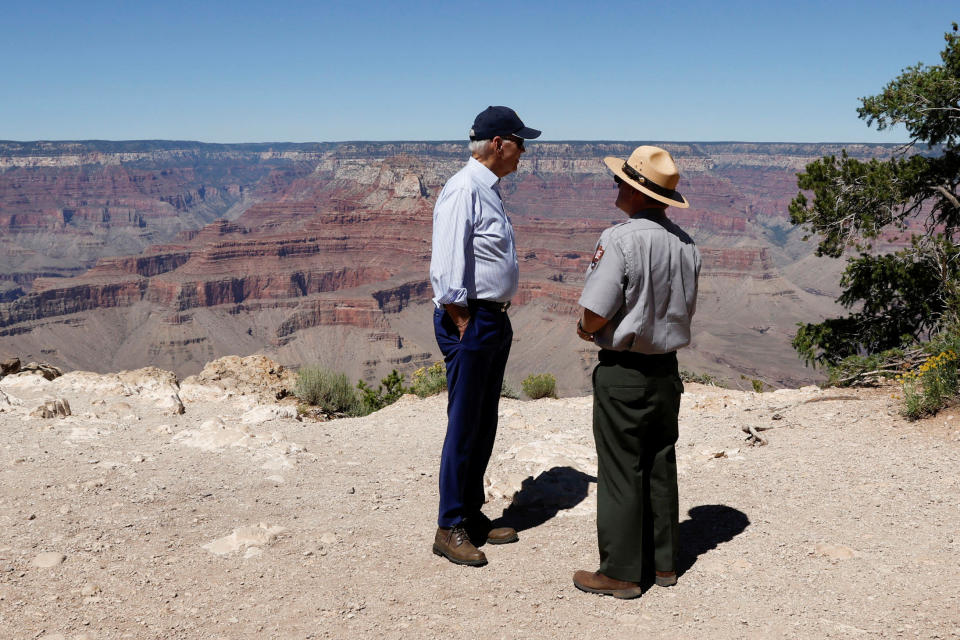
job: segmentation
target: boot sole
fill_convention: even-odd
[[[673,586],[677,584],[677,578],[675,575],[665,577],[657,576],[655,579],[655,585],[662,587],[668,587]]]
[[[503,544],[507,544],[514,543],[519,541],[519,537],[516,533],[513,537],[504,539],[495,539],[487,538],[485,543],[494,545]]]
[[[457,558],[452,557],[434,545],[432,550],[435,555],[443,557],[455,564],[469,566],[482,566],[486,565],[488,561],[485,559],[473,561],[456,559]]]
[[[601,595],[608,595],[620,599],[632,599],[642,596],[642,587],[635,587],[627,589],[599,590],[587,587],[576,582],[573,583],[579,590],[590,593]]]

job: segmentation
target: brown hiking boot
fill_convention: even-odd
[[[575,572],[573,579],[574,585],[579,589],[586,592],[612,596],[616,598],[625,599],[635,598],[642,595],[642,588],[638,583],[623,581],[608,577],[598,572],[580,571]]]
[[[655,584],[662,587],[667,587],[677,585],[677,575],[675,571],[655,571]]]
[[[516,542],[520,539],[516,530],[510,527],[493,527],[492,522],[485,514],[479,512],[466,518],[465,527],[472,543],[477,547],[485,543],[494,544],[504,544]]]
[[[445,557],[453,563],[472,566],[481,566],[487,563],[485,555],[472,544],[463,526],[459,524],[451,528],[438,528],[433,546],[433,554]]]

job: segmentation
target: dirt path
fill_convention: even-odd
[[[590,398],[502,402],[501,431],[490,467],[487,514],[496,518],[507,506],[523,527],[520,543],[485,549],[491,564],[481,569],[457,567],[430,554],[435,518],[438,457],[445,424],[445,397],[406,398],[372,416],[321,423],[296,421],[290,408],[215,387],[181,385],[185,414],[174,414],[161,386],[121,384],[102,376],[70,374],[51,382],[12,376],[0,381],[11,402],[0,415],[0,638],[558,638],[671,637],[688,638],[960,637],[960,419],[945,416],[931,429],[903,422],[885,392],[807,389],[754,394],[690,384],[684,397],[678,451],[684,557],[677,587],[653,588],[636,601],[622,601],[579,593],[570,582],[574,569],[596,569],[595,474]],[[26,417],[45,397],[66,397],[75,415],[59,420]],[[746,444],[743,426],[766,427],[767,447]]]

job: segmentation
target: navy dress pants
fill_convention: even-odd
[[[439,478],[439,507],[438,526],[447,528],[457,525],[466,517],[479,512],[484,502],[483,478],[492,451],[496,433],[499,398],[513,334],[507,312],[469,305],[471,318],[462,340],[454,322],[442,307],[434,311],[434,323],[436,339],[445,360],[448,389],[448,425],[442,450]]]

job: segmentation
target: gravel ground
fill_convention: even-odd
[[[75,372],[48,383],[38,376],[8,376],[0,387],[0,483],[0,638],[87,638],[599,638],[671,635],[686,638],[960,637],[960,419],[948,412],[934,421],[910,424],[899,417],[889,391],[803,388],[760,394],[689,384],[683,400],[678,458],[681,497],[682,573],[675,588],[651,588],[638,600],[624,601],[581,593],[571,585],[574,569],[596,569],[595,474],[590,397],[532,401],[502,400],[499,438],[488,473],[488,516],[507,514],[520,524],[520,543],[484,549],[491,563],[481,569],[455,566],[430,552],[435,526],[438,457],[445,426],[445,395],[420,400],[412,395],[369,417],[321,422],[297,420],[292,406],[221,384],[182,383],[172,388],[162,375],[144,372],[130,379]],[[67,398],[74,415],[48,420],[27,415],[45,398]],[[752,447],[744,428],[751,425],[769,444]],[[180,415],[170,392],[181,398],[186,412]]]

